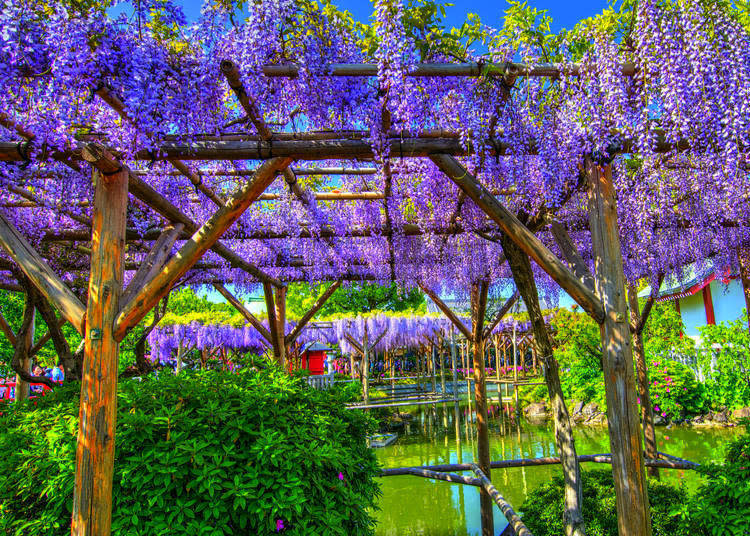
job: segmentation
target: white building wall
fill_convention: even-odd
[[[723,321],[732,321],[736,320],[742,316],[742,312],[745,307],[745,303],[742,285],[740,279],[733,279],[726,285],[719,281],[715,280],[711,282],[710,287],[714,306],[715,320],[717,324]]]
[[[680,299],[680,311],[685,329],[685,335],[695,338],[699,336],[698,327],[706,325],[706,315],[704,305],[702,292],[697,292],[696,294]]]

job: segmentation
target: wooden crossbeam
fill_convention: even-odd
[[[495,316],[489,324],[485,328],[483,332],[483,338],[488,338],[494,329],[502,319],[510,310],[520,296],[520,293],[517,289],[505,302],[501,308],[497,312]]]
[[[140,288],[144,285],[158,273],[170,255],[172,247],[181,234],[184,227],[181,223],[167,226],[153,245],[151,249],[133,276],[129,284],[121,296],[121,303],[126,304],[136,295]]]
[[[360,343],[351,335],[348,333],[343,334],[348,341],[360,355],[364,356],[364,349]]]
[[[71,290],[60,279],[20,232],[4,215],[0,212],[0,244],[34,285],[50,303],[54,305],[61,313],[76,329],[79,333],[83,334],[86,310],[84,306]]]
[[[573,272],[587,287],[593,291],[594,287],[594,279],[587,265],[573,243],[565,227],[557,221],[553,220],[550,224],[550,229],[553,236],[565,259],[570,265]]]
[[[473,339],[471,331],[469,329],[447,305],[438,297],[436,293],[424,285],[419,284],[420,289],[432,299],[432,300],[443,313],[460,332],[469,340]]]
[[[459,163],[451,156],[444,154],[430,156],[431,160],[463,191],[516,243],[570,295],[597,323],[602,323],[604,318],[604,308],[595,293],[584,284],[527,228],[504,206],[493,196]]]
[[[248,321],[263,337],[271,346],[273,343],[271,334],[269,331],[262,323],[259,319],[248,310],[244,306],[223,284],[214,281],[213,285],[216,290],[236,309],[245,317]]]
[[[486,63],[468,62],[466,63],[420,63],[411,67],[405,74],[410,77],[478,77],[482,76],[499,77],[546,77],[557,78],[564,74],[570,76],[578,76],[582,70],[579,64],[571,64],[562,67],[558,64],[550,63],[528,64],[512,62],[494,63]],[[374,63],[333,63],[320,67],[325,76],[338,77],[378,77],[378,65]],[[266,77],[297,77],[301,67],[295,64],[285,64],[264,65],[261,70]],[[625,76],[634,76],[636,67],[630,63],[623,63],[620,67],[621,74]]]
[[[226,230],[231,226],[274,179],[277,172],[289,165],[291,159],[277,158],[263,163],[258,167],[255,177],[229,199],[227,205],[221,208],[199,229],[187,240],[178,253],[167,262],[160,273],[146,284],[132,300],[124,306],[117,319],[116,336],[121,340],[130,328],[136,325],[149,311],[211,246],[215,244]]]
[[[36,355],[52,337],[52,333],[49,329],[37,342],[30,350],[28,354],[32,357]],[[67,321],[65,318],[60,318],[57,323],[58,327],[62,327]]]
[[[293,344],[297,339],[302,331],[314,316],[323,306],[331,296],[340,286],[342,282],[339,280],[330,285],[326,290],[316,301],[312,306],[299,321],[293,329],[285,338],[285,343],[289,346]]]

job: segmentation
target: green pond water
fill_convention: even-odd
[[[380,536],[411,535],[446,536],[480,535],[479,488],[409,476],[392,476],[381,479],[382,496],[379,501],[380,510],[375,513],[378,522],[376,533]],[[396,467],[468,462],[475,458],[475,439],[472,435],[472,426],[466,427],[467,407],[461,407],[460,438],[456,435],[453,406],[446,411],[447,427],[441,406],[434,410],[428,406],[408,408],[415,417],[399,435],[397,442],[388,447],[376,449],[378,458],[384,467]],[[523,420],[518,427],[507,418],[500,417],[497,406],[491,406],[490,435],[491,460],[556,456],[552,422],[533,424]],[[675,426],[670,428],[657,427],[658,450],[700,463],[721,458],[725,444],[741,432],[740,428],[720,428]],[[561,472],[558,465],[492,470],[492,482],[518,512],[528,492]],[[597,454],[610,452],[606,426],[577,426],[575,432],[578,454]],[[700,484],[700,477],[690,470],[661,470],[662,480],[672,483],[684,481],[690,490]],[[494,514],[496,533],[500,533],[507,523],[497,507]],[[586,463],[581,466],[585,476],[587,470],[609,468],[609,465]]]

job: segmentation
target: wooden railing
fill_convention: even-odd
[[[333,374],[327,374],[325,375],[315,375],[306,377],[305,379],[310,386],[316,389],[321,390],[325,390],[331,388],[333,384]]]

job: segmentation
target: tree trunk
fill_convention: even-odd
[[[588,183],[589,218],[596,271],[596,291],[604,306],[604,319],[600,326],[609,435],[618,520],[618,529],[620,536],[650,536],[652,532],[650,509],[647,491],[641,429],[636,400],[631,336],[625,292],[625,281],[617,220],[615,193],[610,166],[601,167],[588,159],[585,164]]]
[[[485,377],[483,328],[488,288],[488,282],[472,283],[471,292],[471,300],[473,360],[475,388],[474,393],[476,412],[477,444],[477,464],[487,477],[491,479],[490,455],[489,446],[489,433],[487,419],[487,407]],[[480,510],[482,530],[482,536],[493,536],[494,532],[493,507],[492,497],[483,489],[480,495]]]
[[[743,292],[745,300],[745,306],[748,322],[748,330],[750,330],[750,250],[741,248],[738,252],[738,256],[740,276],[743,288]]]
[[[566,406],[559,376],[559,365],[553,354],[552,342],[540,307],[537,290],[529,258],[507,235],[503,235],[501,241],[504,253],[511,269],[515,283],[526,305],[531,320],[535,343],[544,366],[544,375],[554,416],[556,447],[561,459],[565,485],[565,510],[563,516],[566,536],[585,536],[585,526],[581,512],[582,502],[582,494],[581,475],[569,413]]]
[[[642,329],[636,329],[633,333],[633,351],[636,363],[637,384],[638,394],[641,403],[640,408],[644,431],[645,447],[646,456],[651,459],[658,459],[652,405],[650,398],[649,382],[642,333]],[[637,290],[632,284],[628,289],[628,295],[631,318],[631,323],[635,326],[640,326],[640,317]],[[659,478],[659,471],[657,467],[648,467],[647,471],[651,477]]]

